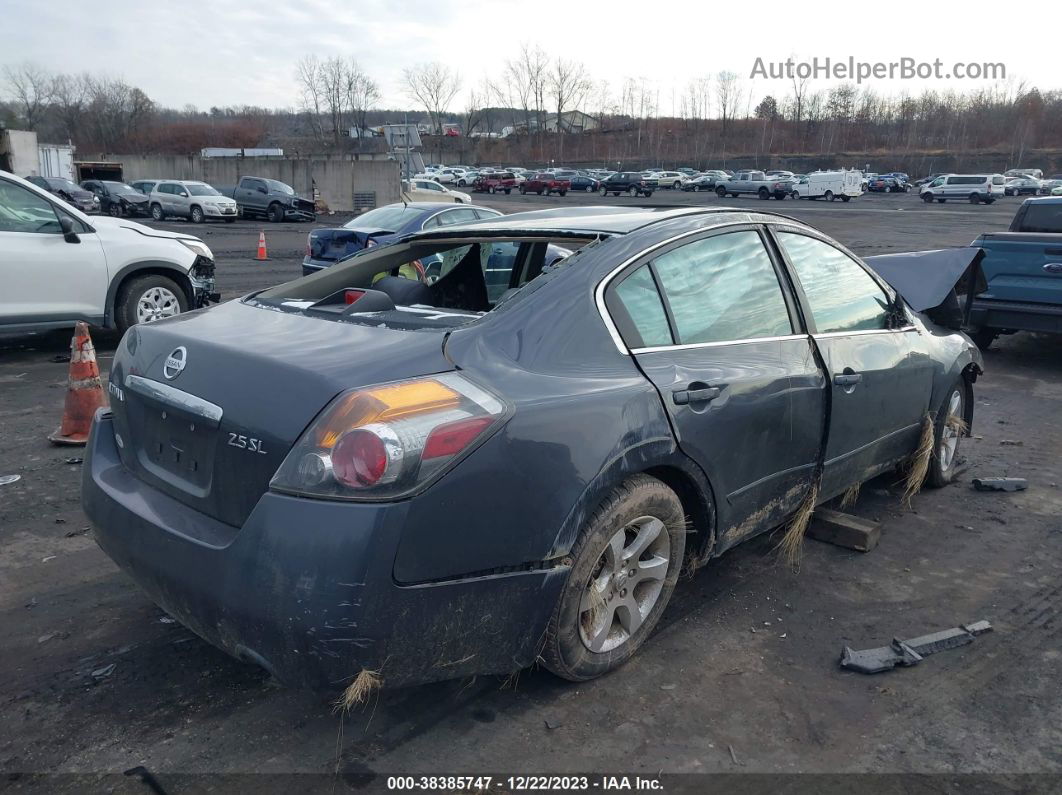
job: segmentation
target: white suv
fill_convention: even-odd
[[[0,279],[5,287],[0,307],[0,331],[18,332],[71,326],[77,320],[124,330],[133,325],[172,316],[220,299],[214,288],[215,262],[211,251],[199,238],[150,228],[129,220],[102,216],[89,217],[27,181],[0,170]]]
[[[226,197],[210,185],[197,181],[165,180],[155,184],[149,196],[151,217],[157,221],[162,221],[169,216],[176,216],[190,219],[194,223],[203,223],[210,218],[221,219],[228,223],[234,222],[238,216],[238,206],[232,197]]]

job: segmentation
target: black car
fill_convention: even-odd
[[[569,178],[571,191],[581,191],[589,193],[597,191],[602,183],[598,180],[588,175],[576,175]]]
[[[81,183],[81,187],[95,195],[99,199],[101,212],[115,217],[128,216],[149,216],[149,201],[148,197],[130,185],[121,182],[102,180],[86,180]]]
[[[924,263],[884,258],[914,286],[908,301],[858,257],[799,220],[748,209],[579,207],[530,212],[422,231],[365,251],[318,273],[195,313],[132,328],[115,350],[109,371],[111,407],[97,413],[84,459],[82,499],[99,545],[164,610],[213,644],[291,684],[336,688],[371,670],[385,686],[515,671],[538,660],[559,676],[579,682],[604,674],[625,662],[652,633],[683,570],[695,570],[724,551],[922,453],[928,486],[942,486],[954,478],[960,437],[971,426],[980,352],[933,303],[957,303],[951,285],[924,278]],[[436,280],[397,277],[403,266],[435,256],[448,263]],[[546,259],[551,243],[575,252],[551,266]],[[488,291],[487,270],[504,291]]]
[[[96,213],[100,211],[100,200],[92,193],[82,188],[69,179],[63,178],[31,176],[25,178],[33,184],[57,196],[83,212],[88,213]]]
[[[602,196],[610,194],[617,196],[622,193],[626,193],[632,197],[642,196],[647,197],[651,196],[654,188],[649,185],[641,172],[616,172],[600,183],[599,191]]]

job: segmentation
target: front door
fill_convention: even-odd
[[[23,186],[0,178],[0,279],[3,283],[3,298],[0,302],[0,323],[9,324],[64,321],[76,319],[102,321],[108,280],[106,261],[97,235],[72,216],[67,215],[80,235],[80,243],[66,242],[59,223],[59,210],[49,201]]]
[[[922,423],[930,404],[934,360],[919,342],[919,330],[906,319],[906,309],[896,309],[894,296],[860,263],[830,243],[802,232],[778,229],[775,234],[793,268],[802,291],[813,336],[828,369],[831,386],[830,424],[820,495],[827,499],[850,485],[867,480],[913,452],[918,443]]]
[[[809,337],[800,331],[792,297],[779,280],[780,264],[772,259],[760,230],[750,225],[715,233],[668,247],[626,272],[606,290],[606,301],[641,370],[657,387],[681,449],[704,470],[714,490],[721,548],[778,524],[801,500],[810,485],[820,450],[825,418],[825,380],[816,363]]]

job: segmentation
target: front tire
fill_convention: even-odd
[[[153,204],[151,207],[151,216],[153,220],[160,222],[165,219],[165,215],[160,205],[158,204]]]
[[[940,488],[947,485],[953,481],[956,473],[960,438],[968,433],[965,421],[965,407],[972,391],[965,379],[960,378],[953,385],[947,394],[934,423],[934,452],[924,484],[931,488]]]
[[[115,306],[115,320],[119,330],[124,333],[129,327],[143,323],[148,323],[188,311],[189,305],[186,293],[176,282],[169,278],[158,274],[149,274],[132,278],[120,288]]]
[[[589,519],[571,551],[572,567],[546,634],[542,655],[545,666],[556,675],[575,682],[596,678],[622,665],[637,651],[654,628],[669,601],[680,573],[685,549],[686,526],[682,504],[672,490],[655,478],[639,473],[614,489]]]
[[[122,217],[122,210],[120,205],[112,202],[108,207],[107,214],[112,217]]]
[[[922,195],[923,202],[928,204],[933,202],[934,196],[930,193],[926,193]]]
[[[716,193],[719,198],[724,198],[728,195],[726,189],[720,186],[716,189]]]
[[[980,203],[980,198],[978,194],[972,192],[968,198],[970,203],[976,205]]]
[[[284,219],[284,211],[279,203],[274,203],[269,206],[267,213],[267,216],[270,222],[275,223],[281,223]]]
[[[835,200],[835,196],[833,192],[829,190],[827,190],[824,195],[824,197],[828,202],[832,202]]]
[[[205,222],[205,217],[202,209],[196,205],[191,208],[191,221],[196,224],[201,224]]]

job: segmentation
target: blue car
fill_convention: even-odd
[[[374,209],[356,217],[341,227],[315,229],[308,234],[307,251],[303,261],[303,274],[308,275],[328,267],[363,249],[377,245],[384,245],[399,237],[413,232],[458,224],[501,215],[498,211],[483,207],[472,207],[440,202],[416,202],[391,204]]]
[[[532,212],[424,230],[356,254],[333,268],[208,309],[130,329],[115,351],[110,373],[111,407],[97,413],[84,459],[82,496],[99,545],[163,609],[211,643],[295,686],[344,688],[369,671],[386,687],[483,674],[507,674],[538,661],[573,682],[595,678],[626,662],[651,635],[683,570],[696,570],[725,551],[921,453],[929,487],[953,480],[961,436],[971,427],[980,354],[945,308],[956,292],[940,279],[926,280],[920,258],[882,258],[913,287],[904,295],[844,247],[799,220],[747,209],[578,207]],[[397,277],[403,265],[433,257],[442,263],[435,281]],[[550,264],[549,245],[575,252]]]

